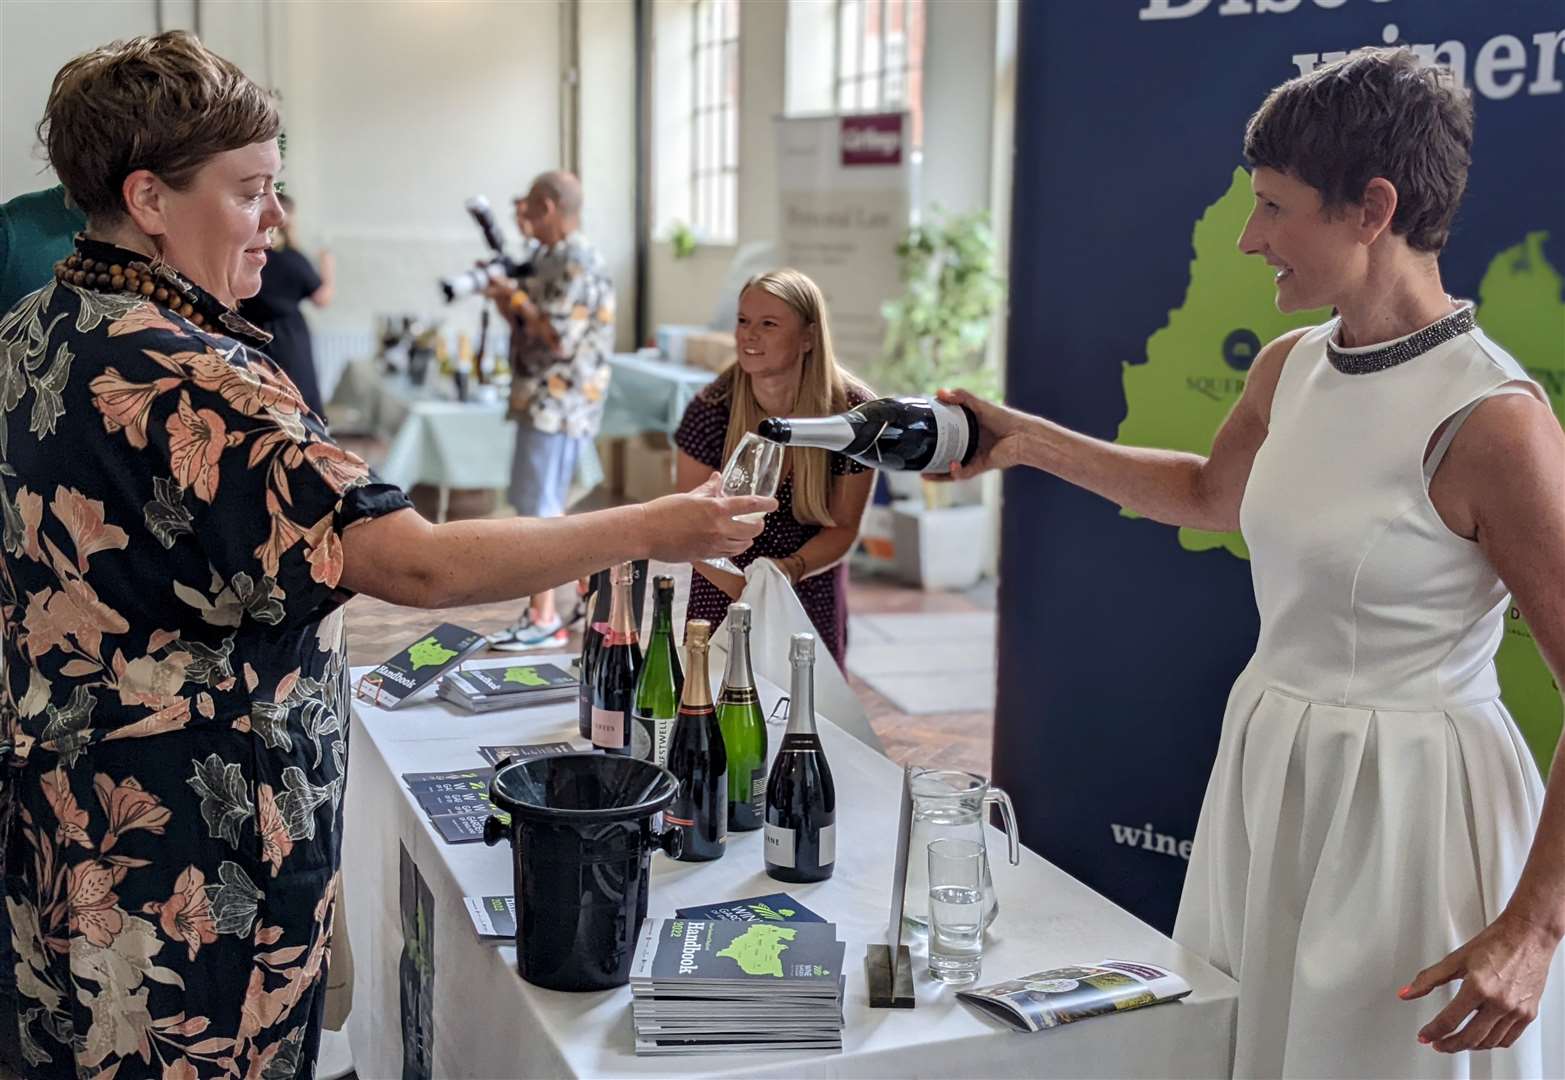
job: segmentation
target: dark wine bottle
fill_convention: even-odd
[[[708,655],[711,624],[704,620],[688,621],[685,636],[688,670],[677,719],[668,746],[667,767],[679,782],[678,792],[664,812],[664,823],[681,831],[683,844],[678,858],[684,861],[711,861],[724,855],[728,830],[727,799],[727,756],[712,700],[708,668]]]
[[[832,777],[816,727],[813,700],[814,634],[801,633],[792,636],[790,652],[792,675],[788,726],[767,783],[765,813],[765,862],[768,875],[791,884],[819,881],[831,877],[835,860],[835,792]]]
[[[684,678],[672,631],[674,587],[673,577],[659,576],[654,581],[655,597],[652,629],[636,689],[634,717],[637,724],[632,737],[632,755],[662,766],[666,762],[668,743],[682,698]]]
[[[750,654],[751,609],[748,604],[737,602],[730,605],[727,617],[730,639],[724,680],[718,698],[717,713],[728,759],[728,826],[731,831],[748,831],[761,828],[764,822],[766,785],[767,727],[755,686]]]
[[[589,591],[585,601],[587,616],[578,668],[579,733],[582,739],[592,741],[592,727],[593,686],[597,659],[608,621],[611,601],[610,571],[605,569],[594,573],[590,578]]]
[[[600,646],[594,670],[591,738],[593,745],[609,753],[626,754],[630,753],[635,693],[641,662],[637,631],[632,615],[632,587],[634,571],[630,562],[615,565],[611,572],[611,596],[609,621]]]
[[[915,397],[888,397],[867,402],[836,416],[817,418],[766,418],[757,429],[760,436],[786,445],[821,448],[839,452],[869,467],[887,470],[945,474],[953,462],[969,463],[979,444],[979,426],[975,415],[966,405],[948,405],[937,400]]]

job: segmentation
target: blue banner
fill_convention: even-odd
[[[1478,125],[1469,189],[1441,265],[1449,292],[1478,301],[1478,322],[1545,386],[1559,412],[1565,400],[1565,7],[1559,0],[1434,3],[1417,0],[1107,0],[1023,3],[1020,18],[1008,381],[1009,403],[1104,439],[1207,453],[1259,346],[1292,326],[1322,321],[1327,313],[1278,314],[1270,269],[1235,246],[1252,201],[1240,149],[1245,122],[1272,86],[1365,44],[1407,44],[1457,71],[1474,94]],[[1171,928],[1230,684],[1250,657],[1258,627],[1246,551],[1239,536],[1178,530],[1127,515],[1110,503],[1037,472],[1016,470],[1006,476],[1002,530],[999,680],[994,756],[995,781],[1011,792],[1028,845],[1163,931]],[[1513,614],[1498,662],[1506,700],[1543,766],[1560,732],[1561,699],[1521,620]]]

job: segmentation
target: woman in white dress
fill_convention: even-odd
[[[1245,131],[1256,204],[1238,245],[1275,267],[1279,309],[1336,308],[1328,324],[1288,333],[1263,348],[1208,457],[1105,443],[958,391],[943,395],[974,407],[984,429],[978,456],[958,477],[1019,464],[1045,470],[1161,522],[1218,531],[1241,528],[1249,546],[1261,628],[1255,656],[1233,688],[1190,862],[1174,937],[1240,981],[1236,1076],[1559,1076],[1565,1073],[1565,1004],[1559,944],[1565,932],[1565,765],[1554,767],[1548,792],[1500,697],[1493,661],[1512,593],[1553,672],[1565,671],[1565,434],[1526,371],[1475,326],[1472,305],[1446,295],[1436,261],[1465,186],[1472,136],[1472,104],[1446,71],[1422,66],[1407,49],[1359,52],[1273,90]]]

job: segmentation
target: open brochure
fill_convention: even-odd
[[[1191,993],[1191,986],[1177,974],[1153,965],[1107,959],[1096,965],[1054,969],[959,993],[957,997],[1024,1032],[1034,1032],[1091,1017],[1177,1000]]]

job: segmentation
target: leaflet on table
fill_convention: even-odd
[[[465,657],[485,645],[485,636],[454,624],[441,623],[360,679],[358,694],[388,710],[396,708]]]
[[[515,940],[516,926],[515,900],[513,896],[490,896],[481,898],[464,897],[464,902],[480,939],[494,939],[497,943]]]
[[[791,922],[824,923],[823,918],[786,893],[776,893],[764,896],[724,902],[716,904],[681,908],[674,912],[678,917],[689,919],[711,919],[747,922]]]
[[[480,746],[478,751],[482,757],[492,765],[497,765],[507,757],[517,760],[533,757],[581,752],[578,748],[567,742],[556,742],[537,744],[517,744],[494,746]]]
[[[1191,988],[1184,979],[1169,970],[1147,964],[1107,959],[1096,965],[1058,968],[980,988],[958,992],[958,998],[998,1018],[1022,1032],[1038,1031],[1087,1018],[1176,1000],[1190,994]]]

